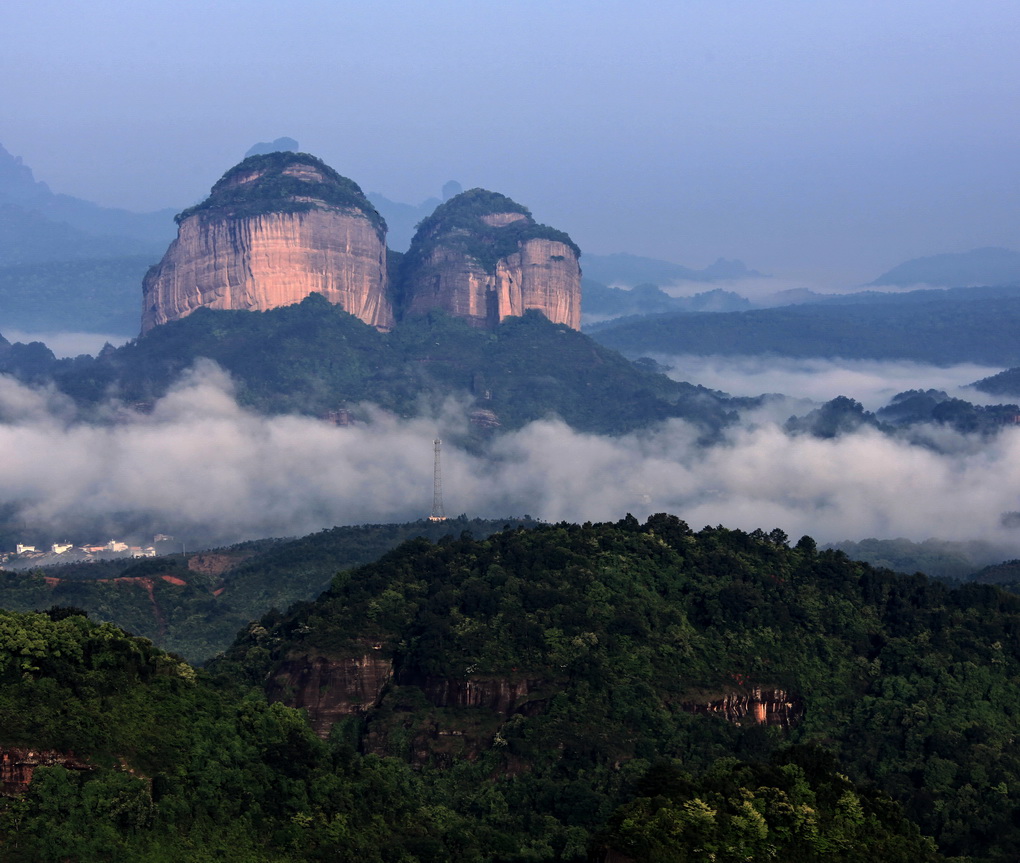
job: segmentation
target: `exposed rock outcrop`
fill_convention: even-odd
[[[0,795],[5,796],[19,795],[27,791],[36,768],[41,767],[61,766],[70,770],[89,770],[94,769],[92,765],[70,753],[66,753],[53,750],[41,750],[24,747],[13,747],[1,746],[0,751]]]
[[[345,659],[328,659],[323,657],[294,659],[283,662],[266,685],[267,697],[272,701],[280,701],[291,707],[306,709],[312,729],[323,738],[327,737],[333,724],[342,717],[367,711],[376,705],[385,686],[392,679],[393,669],[391,660],[377,653]]]
[[[783,689],[767,689],[759,687],[752,687],[746,690],[727,694],[715,699],[685,702],[681,705],[683,709],[696,714],[717,715],[734,724],[743,726],[757,724],[787,728],[796,724],[804,715],[804,705],[802,700]]]
[[[531,309],[540,311],[553,322],[580,329],[580,281],[579,250],[566,234],[535,222],[528,210],[507,197],[481,189],[473,189],[449,199],[422,223],[403,262],[400,275],[403,313],[417,316],[438,308],[476,325],[491,327],[508,317],[519,316]]]
[[[486,677],[474,676],[462,679],[428,676],[401,676],[401,685],[413,685],[421,689],[429,703],[437,707],[475,708],[490,710],[508,717],[515,713],[533,715],[544,707],[544,700],[532,698],[546,687],[545,681],[537,679],[513,679],[505,677]]]
[[[184,317],[198,308],[261,310],[294,304],[315,291],[369,324],[385,330],[393,325],[393,311],[387,294],[385,223],[354,182],[341,176],[318,159],[307,154],[278,152],[246,158],[217,181],[207,201],[178,215],[179,232],[160,264],[149,271],[143,283],[142,333],[162,323]]]

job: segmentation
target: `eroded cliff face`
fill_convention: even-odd
[[[416,316],[438,309],[482,327],[492,327],[508,317],[522,315],[529,310],[538,310],[553,322],[580,330],[581,276],[577,248],[564,233],[536,224],[527,211],[505,197],[483,190],[470,190],[446,202],[419,228],[401,277],[404,314]],[[484,207],[495,208],[490,212],[477,212]],[[515,209],[499,209],[507,205]]]
[[[550,686],[538,679],[474,676],[465,679],[402,675],[395,681],[392,661],[370,647],[363,656],[340,659],[308,656],[290,659],[281,663],[266,684],[267,697],[291,707],[305,709],[312,729],[323,738],[327,738],[333,724],[346,716],[368,713],[380,704],[390,682],[396,682],[403,691],[419,690],[421,694],[416,697],[441,710],[462,708],[479,716],[475,719],[449,728],[441,717],[428,717],[414,735],[423,760],[442,752],[458,752],[466,757],[473,757],[491,744],[496,728],[515,714],[534,717],[545,708]],[[390,730],[377,723],[366,739],[367,748],[384,754]]]
[[[401,678],[401,684],[415,686],[421,689],[429,703],[436,707],[472,708],[489,710],[507,717],[517,713],[534,716],[545,706],[545,700],[534,698],[547,686],[541,679],[514,679],[503,677],[490,677],[474,676],[464,679],[429,676]]]
[[[497,306],[501,320],[509,316],[519,316],[529,309],[541,311],[550,321],[566,325],[576,330],[580,330],[581,310],[581,272],[577,257],[569,246],[561,242],[545,239],[530,239],[523,243],[519,251],[500,261],[496,275]]]
[[[10,747],[2,746],[0,750],[0,796],[15,796],[27,791],[36,768],[40,767],[61,766],[70,770],[92,770],[93,766],[72,754],[53,750],[41,750],[24,747]]]
[[[796,724],[804,715],[804,704],[799,698],[785,690],[752,687],[746,691],[730,693],[716,699],[684,702],[681,706],[690,713],[716,715],[734,724],[742,726],[756,724],[789,728]]]
[[[477,327],[495,326],[501,319],[496,301],[495,278],[487,273],[480,263],[461,250],[437,245],[405,279],[405,315],[418,316],[438,309],[465,320]]]
[[[161,263],[147,274],[143,283],[142,332],[192,313],[196,308],[263,310],[297,303],[315,291],[369,324],[385,330],[393,326],[393,314],[387,291],[385,227],[356,185],[312,157],[301,154],[274,154],[246,159],[218,181],[207,201],[180,216],[178,238],[171,244]]]
[[[288,706],[306,709],[311,727],[320,737],[327,738],[333,724],[344,716],[366,712],[376,705],[387,683],[393,678],[392,661],[374,652],[362,656],[344,659],[311,658],[307,657],[285,661],[275,672],[265,688],[270,701],[280,701]]]

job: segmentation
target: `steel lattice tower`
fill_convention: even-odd
[[[428,519],[431,521],[441,521],[446,520],[442,498],[441,469],[441,440],[437,438],[434,441],[434,494],[431,514]]]

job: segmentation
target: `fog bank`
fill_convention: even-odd
[[[808,533],[821,542],[868,537],[982,539],[1020,548],[1020,536],[1000,526],[1001,512],[1020,509],[1020,429],[1008,429],[989,443],[959,437],[952,455],[940,454],[867,430],[832,441],[790,436],[776,423],[759,416],[730,431],[719,445],[698,447],[696,430],[680,419],[617,439],[581,434],[556,421],[539,421],[496,439],[483,456],[446,442],[442,456],[446,513],[495,518],[526,513],[551,521],[615,520],[630,512],[641,518],[658,511],[674,512],[696,528],[715,523],[745,529],[780,527],[794,538]],[[163,532],[184,535],[193,530],[222,542],[269,535],[298,535],[337,524],[411,520],[428,515],[432,496],[432,438],[437,434],[456,436],[467,428],[462,407],[451,401],[440,416],[403,420],[373,409],[370,422],[339,428],[305,416],[260,417],[237,406],[225,373],[208,364],[192,372],[148,414],[127,414],[124,421],[103,426],[78,422],[65,399],[0,377],[0,446],[11,455],[0,463],[0,497],[16,504],[22,522],[54,534],[81,524],[83,514],[113,520],[129,516]]]
[[[841,395],[854,398],[871,411],[883,406],[895,395],[909,389],[942,389],[951,396],[979,404],[1002,403],[1002,397],[992,397],[967,387],[970,383],[1001,372],[1002,368],[969,363],[943,367],[908,361],[859,360],[747,356],[651,355],[656,361],[670,368],[667,374],[677,380],[692,382],[737,396],[753,396],[765,393],[781,393],[791,397],[824,402]]]

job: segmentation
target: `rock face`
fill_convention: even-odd
[[[580,330],[581,275],[578,249],[565,233],[536,223],[527,209],[499,194],[475,188],[449,199],[422,223],[402,264],[400,283],[403,313],[414,316],[440,309],[482,327],[492,327],[509,316],[519,316],[534,308],[554,322]]]
[[[0,747],[0,796],[15,796],[27,791],[36,768],[40,767],[61,766],[70,770],[93,770],[91,765],[69,753],[64,753],[53,750],[40,750],[23,747]]]
[[[388,684],[394,681],[393,661],[369,648],[364,655],[343,659],[305,656],[284,661],[276,669],[266,684],[268,700],[284,702],[287,706],[306,710],[311,728],[323,738],[328,737],[332,725],[344,716],[367,713],[378,705]],[[473,708],[507,717],[518,713],[531,717],[545,708],[548,685],[542,680],[474,676],[464,679],[404,674],[396,682],[401,686],[419,688],[429,704],[441,708]]]
[[[474,676],[464,679],[458,679],[430,676],[402,676],[399,682],[403,685],[413,685],[421,689],[429,703],[436,707],[473,708],[490,710],[508,717],[516,713],[533,716],[545,706],[545,700],[533,698],[538,693],[542,693],[548,686],[541,679],[511,679],[503,677],[488,677]]]
[[[278,152],[249,157],[220,178],[207,201],[178,215],[179,233],[159,265],[148,272],[143,284],[142,334],[162,323],[184,317],[198,308],[261,310],[293,304],[316,291],[370,325],[387,330],[393,325],[393,314],[387,291],[385,223],[356,185],[308,154]]]
[[[727,694],[720,698],[702,702],[686,702],[682,705],[683,709],[696,714],[717,715],[732,723],[740,726],[757,724],[787,728],[792,727],[801,719],[804,713],[804,706],[801,700],[787,691],[780,689],[766,689],[759,687],[751,687],[746,691]]]
[[[348,659],[306,658],[285,661],[276,671],[266,688],[268,698],[272,701],[283,701],[287,706],[306,709],[311,727],[323,738],[327,737],[333,724],[343,716],[366,712],[376,704],[385,686],[393,676],[392,661],[373,652],[363,656]]]

